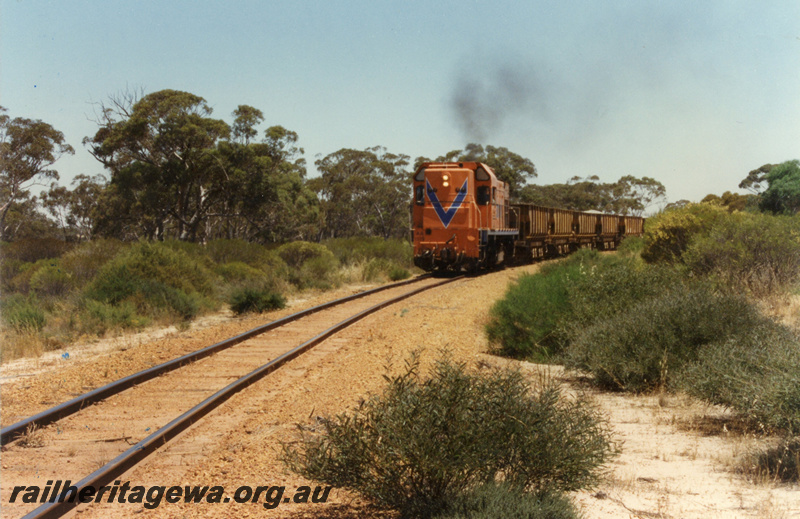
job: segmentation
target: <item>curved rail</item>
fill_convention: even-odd
[[[29,427],[40,427],[54,422],[77,412],[85,407],[168,372],[178,369],[183,366],[214,354],[253,337],[319,311],[382,291],[418,282],[431,276],[427,274],[413,279],[386,285],[324,303],[276,320],[233,337],[120,379],[98,388],[1,429],[0,430],[0,446],[7,444],[26,432]]]
[[[75,484],[79,494],[81,489],[88,486],[98,488],[111,482],[145,458],[159,449],[163,445],[236,394],[305,352],[340,330],[385,307],[429,289],[435,288],[462,279],[463,275],[434,284],[416,289],[368,308],[331,327],[305,342],[235,381],[195,406],[121,454],[107,464]],[[27,514],[22,519],[45,519],[61,517],[80,504],[76,498],[73,502],[69,501],[46,503]]]

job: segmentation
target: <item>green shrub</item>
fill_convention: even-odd
[[[448,502],[445,511],[435,516],[436,519],[577,519],[581,516],[568,497],[561,493],[538,494],[525,492],[508,485],[493,483],[488,483],[470,490]]]
[[[413,265],[413,246],[405,240],[361,237],[352,237],[350,238],[337,238],[324,241],[324,245],[333,252],[339,262],[345,265],[350,265],[374,259],[386,260],[402,267],[409,267]]]
[[[281,294],[268,290],[264,290],[252,288],[241,288],[234,292],[230,300],[230,306],[232,311],[238,315],[245,313],[252,312],[260,313],[272,310],[284,308],[286,303],[285,299]]]
[[[322,257],[335,259],[333,253],[323,245],[319,244],[302,241],[297,241],[282,245],[276,251],[279,257],[292,269],[300,269],[304,264],[310,260]]]
[[[749,291],[758,297],[786,291],[800,279],[800,220],[796,217],[778,217],[760,214],[735,213],[718,220],[709,233],[694,237],[684,254],[684,261],[695,275],[710,276],[727,286]]]
[[[154,317],[166,311],[183,319],[193,318],[204,307],[211,307],[212,303],[208,297],[213,294],[215,276],[201,264],[188,257],[185,253],[160,244],[140,243],[121,254],[105,265],[83,292],[86,298],[113,305],[128,301],[136,305],[137,311]]]
[[[199,243],[184,240],[174,239],[167,239],[157,245],[185,254],[188,257],[197,258],[202,255],[203,250],[203,246]]]
[[[743,416],[768,429],[783,429],[795,434],[800,433],[800,339],[786,328],[768,321],[758,326],[742,327],[739,333],[727,337],[723,336],[699,352],[697,362],[685,370],[680,377],[680,385],[687,393],[710,402],[732,408]]]
[[[389,279],[392,281],[399,281],[410,278],[412,274],[407,269],[400,267],[393,267],[389,272]]]
[[[71,290],[73,286],[71,277],[66,270],[59,265],[56,260],[50,260],[50,264],[38,268],[32,275],[29,282],[30,288],[40,296],[62,296]]]
[[[94,278],[103,266],[110,261],[122,250],[130,246],[117,240],[111,239],[95,239],[79,245],[62,256],[59,263],[70,275],[77,287],[83,287]]]
[[[715,293],[705,285],[684,287],[644,299],[623,312],[609,313],[605,319],[599,319],[576,335],[565,352],[565,363],[567,367],[591,373],[596,383],[603,387],[633,391],[646,391],[661,387],[668,387],[677,373],[696,360],[702,348],[723,338],[734,337],[750,329],[766,326],[771,322],[760,315],[756,307],[739,296]]]
[[[136,291],[129,300],[135,304],[137,309],[146,314],[156,316],[165,312],[183,320],[189,320],[197,316],[202,308],[210,303],[202,298],[200,294],[196,292],[187,293],[158,281],[140,280],[137,284]]]
[[[304,262],[297,273],[290,274],[290,281],[293,281],[299,288],[315,288],[327,290],[339,285],[338,271],[339,267],[338,260],[332,255],[324,255],[310,259]]]
[[[11,242],[5,242],[0,244],[0,256],[4,261],[9,260],[16,260],[28,263],[33,263],[40,260],[58,258],[75,246],[75,244],[52,238],[25,238]]]
[[[275,251],[289,268],[288,281],[300,288],[311,288],[328,289],[339,284],[338,274],[339,262],[330,250],[323,245],[301,241],[283,244]]]
[[[635,305],[649,298],[663,294],[672,290],[682,290],[685,281],[679,271],[670,267],[646,265],[635,257],[601,257],[597,263],[583,268],[583,275],[574,277],[568,286],[569,304],[568,311],[561,319],[556,333],[564,346],[597,321],[606,321],[613,316],[627,313]]]
[[[362,279],[368,282],[372,282],[385,279],[388,277],[388,271],[394,266],[390,261],[380,258],[374,258],[365,263],[362,269]]]
[[[31,263],[23,263],[17,266],[15,275],[5,283],[8,291],[26,294],[31,290],[30,282],[39,269],[57,263],[57,259],[44,259]]]
[[[111,330],[122,329],[134,329],[143,327],[150,323],[149,319],[138,314],[135,305],[131,302],[124,302],[114,305],[86,298],[83,302],[77,318],[77,327],[80,332],[102,335]]]
[[[238,261],[234,261],[216,266],[214,270],[218,274],[227,282],[245,282],[250,283],[254,282],[259,283],[265,282],[268,278],[264,272],[243,262]]]
[[[420,377],[418,361],[412,360],[403,374],[388,378],[383,394],[371,397],[350,414],[342,414],[324,421],[325,434],[305,435],[299,447],[294,444],[285,445],[285,459],[291,468],[308,478],[357,491],[381,505],[397,509],[406,517],[430,517],[445,510],[470,491],[501,476],[507,484],[540,494],[586,488],[598,480],[601,468],[614,453],[605,424],[585,399],[565,399],[557,385],[548,380],[534,389],[519,372],[499,369],[480,373],[468,372],[464,365],[445,360],[437,361],[431,378]]]
[[[729,214],[726,209],[717,204],[689,204],[683,207],[669,210],[648,219],[644,234],[644,248],[640,256],[646,261],[652,263],[681,263],[683,254],[689,246],[691,240],[697,236],[707,234],[718,220],[726,218]]]
[[[29,331],[41,331],[46,323],[46,316],[44,311],[38,301],[33,297],[28,297],[17,294],[5,297],[0,306],[0,312],[3,321],[7,326],[11,327],[20,332]]]
[[[12,281],[15,278],[21,273],[24,266],[29,264],[17,259],[3,257],[0,254],[0,291],[5,293],[9,292],[18,291],[17,288]]]
[[[362,280],[369,282],[375,282],[388,280],[397,281],[410,277],[411,273],[406,269],[398,265],[391,260],[383,258],[374,258],[363,264],[362,271]]]
[[[245,263],[251,266],[256,266],[266,251],[264,246],[254,243],[238,239],[219,239],[209,241],[204,248],[204,252],[214,263],[221,264],[234,262],[236,261]]]
[[[622,240],[617,248],[618,253],[622,255],[633,256],[640,256],[645,246],[645,242],[643,237],[633,236],[629,236]]]
[[[553,269],[547,274],[524,275],[508,288],[504,296],[493,305],[490,311],[490,320],[486,327],[487,337],[495,353],[516,358],[531,358],[537,360],[547,360],[555,353],[561,351],[562,341],[554,334],[558,324],[570,310],[568,287],[571,277],[582,275],[579,265],[571,264],[558,269]]]
[[[599,319],[603,320],[626,309],[645,298],[661,293],[680,282],[679,274],[672,269],[648,267],[635,258],[600,256],[594,251],[580,251],[566,260],[545,266],[538,274],[522,276],[491,309],[489,322],[486,328],[488,338],[495,352],[508,356],[529,358],[535,360],[547,360],[561,352],[576,334]]]
[[[103,267],[88,288],[94,300],[112,300],[104,294],[104,283],[108,280],[112,287],[125,283],[123,278],[145,280],[162,284],[186,292],[197,292],[204,295],[213,294],[215,276],[203,266],[181,251],[173,250],[163,244],[142,242],[123,252]]]
[[[289,268],[285,261],[274,251],[264,250],[260,256],[253,262],[248,264],[266,273],[275,283],[279,283],[284,280],[288,280]]]

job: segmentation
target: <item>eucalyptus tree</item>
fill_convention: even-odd
[[[800,160],[791,160],[772,166],[763,178],[767,184],[767,188],[761,195],[759,206],[761,210],[779,214],[797,214],[800,210]]]
[[[320,177],[309,180],[309,186],[315,190],[320,199],[321,231],[323,237],[376,236],[387,238],[404,236],[409,226],[410,183],[409,156],[388,153],[384,147],[376,146],[365,150],[341,149],[315,162]]]
[[[638,178],[627,174],[614,183],[602,183],[597,175],[584,178],[574,176],[565,183],[542,185],[528,185],[520,190],[519,197],[521,201],[538,205],[583,211],[592,210],[614,213],[640,215],[650,207],[664,201],[667,189],[661,183],[650,177]]]
[[[768,174],[775,165],[771,164],[765,164],[760,167],[749,172],[747,176],[741,181],[738,187],[741,189],[745,189],[758,196],[765,188],[767,184],[766,178]]]
[[[233,112],[232,139],[218,143],[219,161],[223,164],[224,178],[220,179],[223,193],[220,205],[208,233],[210,237],[240,238],[265,242],[279,242],[297,239],[307,239],[314,234],[313,224],[316,220],[316,195],[305,186],[306,169],[303,149],[297,145],[299,138],[297,133],[278,125],[268,127],[259,141],[255,140],[259,133],[257,127],[264,119],[262,112],[252,106],[241,105]]]
[[[155,235],[161,239],[168,218],[174,220],[178,237],[183,240],[196,240],[201,227],[221,195],[221,179],[225,174],[216,150],[217,143],[230,135],[230,127],[224,121],[211,118],[212,110],[203,98],[190,93],[174,90],[161,90],[136,99],[132,96],[114,100],[100,107],[100,127],[94,137],[83,139],[93,156],[111,171],[112,193],[134,198],[115,202],[138,210],[137,216],[155,227]]]
[[[18,117],[13,119],[6,115],[6,109],[0,106],[0,240],[5,241],[12,235],[6,223],[7,215],[13,204],[29,198],[29,189],[36,184],[42,184],[48,179],[54,180],[59,178],[58,172],[50,167],[65,154],[74,154],[73,148],[65,142],[64,134],[43,121]]]
[[[72,183],[72,190],[53,182],[48,191],[41,193],[39,200],[42,206],[58,225],[65,240],[88,240],[92,238],[98,213],[99,201],[103,195],[106,185],[106,179],[102,174],[91,177],[84,175],[77,175]]]

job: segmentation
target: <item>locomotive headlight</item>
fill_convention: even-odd
[[[448,187],[449,185],[449,175],[445,174],[442,176],[443,182],[443,187]]]
[[[444,186],[442,187],[447,187],[449,186],[449,182],[445,181],[444,181],[442,185]]]

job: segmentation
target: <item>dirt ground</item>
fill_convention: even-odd
[[[230,498],[239,486],[285,486],[287,496],[301,485],[316,485],[286,471],[280,459],[282,443],[297,441],[299,426],[312,432],[325,417],[354,408],[363,397],[381,390],[384,374],[398,372],[412,350],[422,350],[423,366],[430,366],[441,350],[471,365],[513,365],[532,375],[543,369],[562,380],[573,391],[588,391],[608,418],[622,452],[608,468],[608,478],[595,490],[574,493],[574,499],[586,518],[722,518],[737,517],[782,518],[800,517],[800,487],[769,482],[750,482],[734,471],[738,458],[772,440],[737,431],[724,412],[679,395],[635,396],[595,392],[558,368],[509,361],[488,355],[483,328],[490,307],[504,292],[508,283],[523,272],[534,272],[538,266],[526,266],[463,280],[425,293],[374,314],[249,388],[165,446],[161,456],[146,461],[120,478],[133,485],[222,485]],[[144,336],[121,338],[108,347],[70,348],[69,360],[59,354],[37,362],[10,363],[0,367],[2,419],[5,425],[100,384],[253,327],[282,315],[354,291],[355,287],[317,296],[313,300],[295,301],[283,312],[244,319],[224,317],[184,331],[175,330],[157,339]],[[151,510],[140,504],[98,503],[83,507],[74,515],[82,518],[107,517],[336,517],[383,517],[392,515],[375,509],[353,494],[333,489],[326,504],[279,503],[275,509],[266,509],[263,499],[258,503],[180,504],[161,503]],[[64,474],[63,479],[79,479],[85,474]]]

